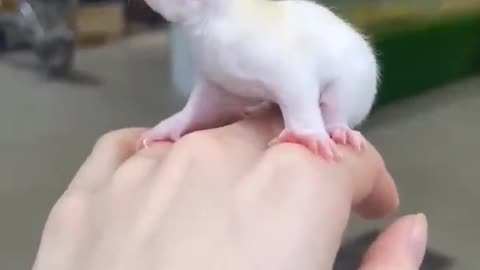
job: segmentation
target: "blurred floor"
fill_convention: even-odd
[[[98,136],[110,130],[124,127],[152,125],[182,106],[182,99],[169,91],[167,37],[163,34],[142,37],[99,49],[82,51],[78,54],[77,68],[79,72],[73,82],[50,82],[31,70],[31,58],[23,55],[12,55],[0,59],[0,151],[0,269],[16,270],[29,269],[37,247],[42,227],[51,206],[62,192]],[[402,199],[401,213],[427,212],[431,225],[431,246],[457,259],[456,269],[477,269],[480,218],[474,205],[480,193],[479,161],[477,155],[480,151],[480,126],[477,121],[480,116],[480,77],[459,82],[418,98],[385,107],[373,116],[365,127],[367,137],[379,148],[398,184]],[[353,236],[376,224],[355,219],[348,235]]]

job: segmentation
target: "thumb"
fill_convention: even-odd
[[[428,226],[426,216],[421,214],[402,217],[387,228],[370,247],[365,256],[360,270],[418,270],[422,263],[425,254],[427,242]]]

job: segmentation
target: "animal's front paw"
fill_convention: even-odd
[[[344,145],[348,145],[352,146],[355,150],[359,151],[363,150],[365,146],[366,140],[363,136],[359,131],[353,130],[347,127],[335,127],[337,128],[332,128],[329,132],[330,135],[333,141],[334,141],[338,144]]]
[[[341,157],[336,148],[336,144],[330,137],[326,136],[320,136],[308,134],[302,134],[287,130],[283,130],[278,137],[271,142],[271,144],[286,143],[294,143],[299,144],[304,146],[315,154],[320,155],[328,161],[333,161]]]
[[[152,143],[164,141],[174,142],[181,138],[180,137],[184,135],[189,128],[190,128],[189,121],[185,121],[185,119],[182,114],[176,114],[164,120],[154,127],[143,134],[142,135],[138,143],[138,148],[148,148]]]

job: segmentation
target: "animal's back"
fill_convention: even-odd
[[[338,16],[329,9],[319,4],[306,0],[284,0],[276,3],[288,11],[292,18],[291,20],[295,25],[293,28],[296,34],[297,43],[303,50],[305,54],[312,56],[316,56],[321,65],[322,72],[325,72],[325,65],[328,65],[330,70],[336,69],[340,72],[345,73],[345,60],[355,60],[359,62],[367,63],[376,68],[376,63],[375,54],[366,38],[347,22]],[[356,64],[350,62],[349,66]]]
[[[345,92],[347,107],[353,109],[352,118],[364,118],[370,107],[376,92],[377,69],[376,60],[371,48],[361,34],[327,8],[310,1],[302,0],[283,0],[276,2],[263,2],[265,6],[251,6],[258,10],[246,21],[229,20],[213,25],[204,39],[209,44],[201,54],[204,59],[199,65],[210,78],[234,94],[246,97],[270,98],[269,90],[279,79],[294,76],[313,76],[320,87],[339,81],[344,84],[353,84],[358,87],[339,86],[334,90]],[[352,124],[361,120],[352,119]],[[266,85],[266,87],[256,87],[259,85]],[[210,46],[213,42],[217,46]],[[355,104],[358,100],[362,104]]]

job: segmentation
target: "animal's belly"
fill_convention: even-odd
[[[266,85],[266,80],[262,76],[258,69],[258,60],[252,55],[241,50],[234,53],[230,50],[219,48],[217,46],[217,51],[204,50],[199,56],[199,66],[207,79],[222,87],[226,91],[234,95],[246,98],[258,100],[271,100],[271,92]]]
[[[218,82],[224,90],[234,95],[246,98],[257,100],[267,100],[271,99],[270,93],[259,80],[251,79],[234,78],[230,78],[226,80],[222,80]]]
[[[256,100],[272,100],[271,91],[266,87],[261,78],[254,75],[250,75],[244,72],[229,72],[228,68],[218,68],[212,69],[204,73],[207,75],[208,79],[221,87],[226,91],[234,95],[245,98]]]

